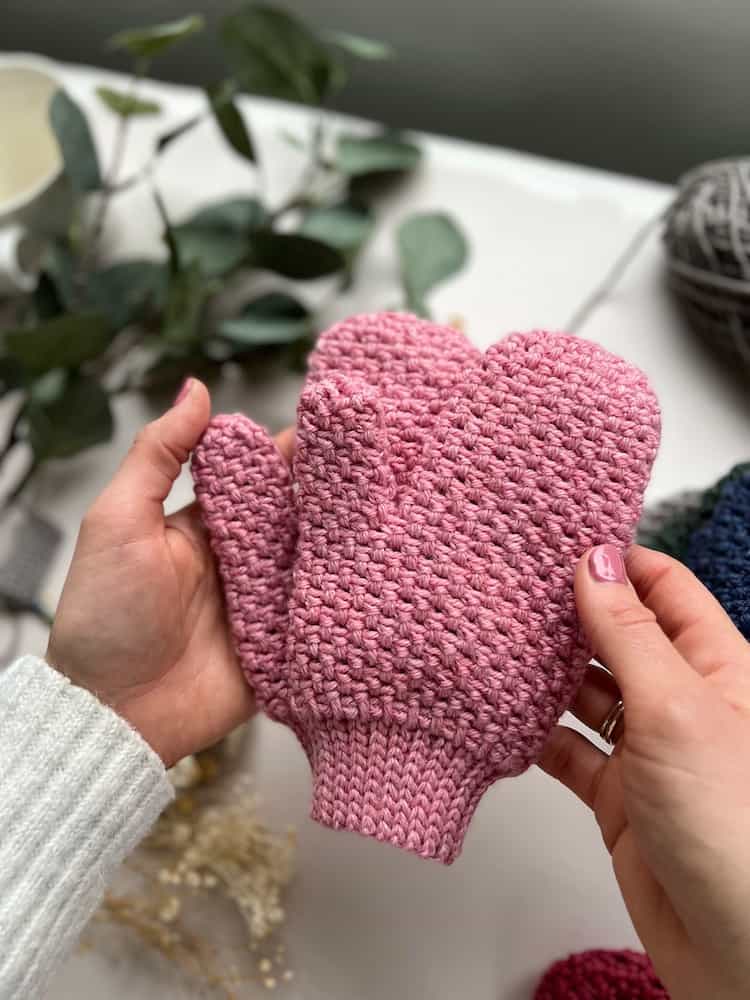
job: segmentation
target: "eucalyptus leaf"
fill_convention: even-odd
[[[42,271],[31,297],[35,316],[37,321],[43,321],[58,316],[65,310],[54,280],[47,271]]]
[[[74,284],[74,275],[75,261],[72,248],[68,240],[64,238],[58,238],[49,245],[44,264],[44,273],[48,274],[55,288],[59,301],[67,310],[75,309],[76,296]]]
[[[427,315],[426,295],[436,285],[458,272],[464,265],[468,255],[468,246],[461,231],[453,219],[445,213],[419,213],[409,217],[402,222],[397,233],[397,240],[402,280],[408,307],[418,314]]]
[[[201,15],[194,14],[175,21],[163,23],[147,27],[121,31],[109,39],[108,46],[113,49],[125,50],[135,57],[141,59],[149,59],[204,28],[205,21]]]
[[[370,236],[374,227],[374,218],[366,207],[346,202],[332,206],[315,208],[306,214],[298,230],[301,234],[315,238],[337,249],[347,256],[356,252]]]
[[[312,332],[312,322],[308,310],[294,298],[284,293],[272,292],[258,298],[247,305],[239,317],[224,321],[219,328],[220,335],[241,347],[252,348],[274,345],[294,343]]]
[[[210,203],[180,225],[193,225],[205,228],[215,227],[239,232],[248,233],[262,226],[267,218],[265,210],[261,202],[255,197],[237,196]]]
[[[141,99],[131,94],[113,89],[105,86],[98,86],[95,93],[109,109],[121,117],[126,117],[157,114],[161,112],[161,105],[157,102],[151,100]]]
[[[382,41],[350,33],[333,30],[324,31],[321,37],[359,59],[371,61],[389,60],[395,56],[395,51],[392,46]]]
[[[168,279],[168,270],[164,263],[147,259],[134,259],[116,263],[90,275],[87,284],[87,298],[91,305],[105,315],[112,330],[117,331],[143,318],[149,307],[161,310],[165,304]]]
[[[231,198],[209,205],[184,222],[173,227],[173,233],[178,249],[182,267],[196,262],[205,276],[210,278],[222,276],[237,267],[248,255],[250,248],[250,234],[265,221],[265,212],[260,202],[253,198]]]
[[[0,396],[1,396],[12,390],[22,387],[24,383],[24,373],[22,367],[15,359],[8,357],[0,357]]]
[[[197,343],[200,338],[203,309],[209,290],[198,263],[194,261],[183,270],[171,278],[168,295],[162,337],[165,342],[185,349]]]
[[[256,158],[252,140],[244,119],[235,101],[224,85],[216,89],[207,91],[208,96],[214,117],[224,137],[233,149],[246,160],[255,163]]]
[[[210,278],[221,277],[238,267],[248,254],[249,246],[247,238],[241,233],[230,230],[204,228],[188,225],[174,227],[173,233],[178,249],[182,268],[196,263],[204,275]]]
[[[343,83],[343,69],[332,57],[328,50],[302,21],[285,11],[261,4],[249,3],[222,19],[220,33],[221,41],[242,88],[248,92],[316,105]]]
[[[27,436],[36,461],[68,457],[94,445],[105,442],[111,438],[113,429],[113,418],[107,393],[94,378],[73,374],[64,379],[59,391],[51,395],[31,391],[24,414],[27,425]]]
[[[18,328],[5,331],[2,340],[6,354],[18,361],[30,372],[42,373],[54,368],[73,368],[100,355],[107,347],[111,340],[109,325],[102,314],[93,312],[71,313],[51,319],[33,328]]]
[[[172,276],[178,275],[181,270],[181,263],[179,249],[172,224],[163,199],[157,187],[152,185],[151,193],[163,227],[162,237],[166,245],[168,251],[169,271]]]
[[[199,124],[203,119],[202,115],[196,115],[186,121],[181,123],[159,137],[156,144],[157,153],[160,154],[173,142]]]
[[[352,177],[373,173],[397,171],[401,172],[415,169],[421,158],[421,151],[416,145],[392,133],[386,133],[369,137],[349,134],[338,135],[335,164],[340,171]]]
[[[70,373],[62,368],[55,368],[35,378],[28,387],[29,398],[34,403],[41,406],[46,406],[59,400],[64,393],[69,381]]]
[[[256,267],[269,270],[296,280],[311,280],[335,273],[345,267],[345,258],[338,249],[319,240],[304,235],[291,233],[277,233],[270,230],[261,230],[252,235],[252,262]]]
[[[74,190],[80,194],[100,189],[102,185],[102,180],[98,157],[87,120],[77,103],[64,90],[57,90],[52,98],[49,111],[50,123],[57,139],[63,159],[66,173]]]

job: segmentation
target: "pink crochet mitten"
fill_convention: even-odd
[[[286,637],[292,562],[296,543],[296,520],[289,467],[267,431],[242,415],[220,415],[212,419],[191,459],[195,493],[220,572],[228,618],[241,667],[256,696],[258,703],[272,719],[291,724],[286,665]]]
[[[286,664],[287,607],[291,586],[291,571],[297,532],[289,468],[266,430],[240,414],[215,416],[192,457],[196,495],[220,570],[229,620],[243,672],[256,694],[258,703],[271,718],[291,724]],[[410,433],[394,440],[394,455],[400,454],[404,470],[413,454],[419,451],[421,417],[439,391],[453,384],[466,364],[480,355],[461,333],[403,314],[362,315],[338,324],[321,336],[310,358],[310,381],[340,369],[360,376],[380,391],[387,411],[412,414]]]
[[[659,437],[658,406],[642,373],[592,343],[563,335],[536,333],[506,338],[436,392],[421,414],[395,404],[361,378],[339,372],[311,380],[300,401],[294,477],[299,536],[294,566],[287,653],[291,717],[306,746],[313,771],[313,817],[330,826],[357,831],[450,863],[459,851],[468,822],[483,791],[499,777],[518,774],[538,758],[551,729],[575,694],[590,654],[577,626],[572,585],[575,561],[589,546],[609,541],[625,546],[631,541]]]

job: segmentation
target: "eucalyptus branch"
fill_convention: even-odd
[[[326,135],[326,121],[324,112],[321,111],[312,126],[310,145],[310,155],[301,174],[296,190],[270,215],[269,222],[273,224],[293,210],[302,209],[313,206],[319,199],[313,199],[309,193],[318,178],[321,168],[330,168],[329,164],[323,159],[322,152]],[[341,178],[337,176],[336,183],[341,184]]]
[[[159,111],[159,102],[138,99],[137,88],[153,59],[203,26],[199,16],[117,33],[110,45],[131,55],[134,72],[122,92],[108,87],[96,88],[103,103],[119,116],[110,155],[103,171],[85,113],[64,90],[57,91],[50,104],[50,121],[60,146],[66,174],[80,206],[90,197],[91,211],[85,222],[75,215],[66,239],[59,239],[48,259],[45,284],[28,303],[28,316],[3,318],[15,337],[0,342],[0,360],[19,366],[34,403],[26,394],[7,431],[0,435],[0,465],[18,443],[33,453],[9,499],[19,496],[43,461],[64,458],[110,439],[115,419],[110,400],[122,394],[171,386],[183,370],[218,372],[226,362],[255,366],[272,351],[292,366],[310,346],[318,322],[304,299],[285,284],[269,287],[264,279],[243,302],[233,279],[247,272],[272,273],[296,283],[340,275],[330,295],[340,294],[354,272],[354,262],[374,229],[373,211],[346,198],[351,179],[404,174],[418,166],[419,148],[389,131],[367,136],[338,134],[335,152],[329,149],[333,124],[325,108],[347,75],[324,37],[293,15],[263,4],[248,3],[222,19],[221,42],[227,57],[227,78],[206,92],[207,104],[160,135],[143,164],[121,180],[132,117]],[[212,116],[226,144],[255,170],[255,190],[215,200],[174,227],[156,180],[159,159],[173,142]],[[268,208],[267,183],[272,166],[259,159],[255,139],[236,98],[239,88],[304,103],[312,113],[299,173],[281,204]],[[434,285],[458,271],[466,258],[466,242],[448,214],[419,212],[403,221],[397,235],[399,269],[410,307],[426,313],[426,298]],[[100,267],[98,257],[112,199],[140,182],[148,186],[161,222],[170,261],[144,254]],[[384,46],[350,36],[336,36],[334,43],[358,58],[383,58]],[[29,425],[28,441],[21,442],[17,423],[23,418]],[[143,355],[131,363],[125,359],[136,347]]]
[[[115,195],[121,193],[145,181],[153,172],[160,158],[168,147],[172,138],[186,133],[209,119],[211,115],[210,108],[192,117],[165,135],[168,141],[164,141],[165,137],[159,140],[150,158],[132,174],[124,180],[115,184],[110,184],[107,188],[109,195]]]
[[[91,227],[83,242],[83,255],[80,265],[76,270],[74,285],[77,295],[83,289],[86,280],[96,261],[110,203],[114,184],[120,170],[125,151],[131,116],[127,114],[121,114],[118,119],[112,156],[104,183],[97,210]],[[149,66],[148,60],[140,59],[136,62],[135,71],[129,81],[127,97],[134,98],[139,85]]]
[[[105,186],[110,195],[119,194],[146,180],[153,172],[160,158],[175,139],[187,133],[210,119],[214,109],[210,106],[192,116],[163,135],[158,139],[151,157],[129,177],[119,183],[110,182]],[[214,106],[220,109],[236,95],[238,90],[236,81],[227,78],[222,85],[222,91]]]

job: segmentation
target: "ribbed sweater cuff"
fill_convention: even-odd
[[[41,660],[26,655],[0,675],[0,995],[6,1000],[38,996],[55,965],[72,949],[85,922],[93,914],[117,866],[145,834],[173,795],[163,764],[143,739],[123,720],[84,689],[75,686]]]
[[[344,722],[315,728],[310,737],[309,755],[314,783],[311,817],[329,827],[357,832],[399,846],[426,858],[434,858],[448,864],[454,861],[460,851],[469,822],[482,795],[498,776],[488,761],[474,759],[463,747],[457,748],[447,740],[382,722],[370,725]]]

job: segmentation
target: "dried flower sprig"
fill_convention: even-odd
[[[284,944],[277,939],[285,918],[283,893],[293,875],[295,842],[294,831],[272,831],[260,818],[258,797],[248,787],[247,776],[235,773],[231,740],[184,760],[170,774],[178,794],[126,867],[138,877],[139,890],[109,893],[99,913],[100,920],[136,933],[140,941],[168,960],[182,973],[229,1000],[234,1000],[237,988],[252,981],[269,991],[292,980],[294,971],[287,967]],[[228,963],[225,950],[195,932],[193,926],[200,901],[210,898],[231,904],[242,920],[246,941],[242,953]],[[252,969],[241,976],[237,965]],[[258,957],[261,946],[269,953]]]

